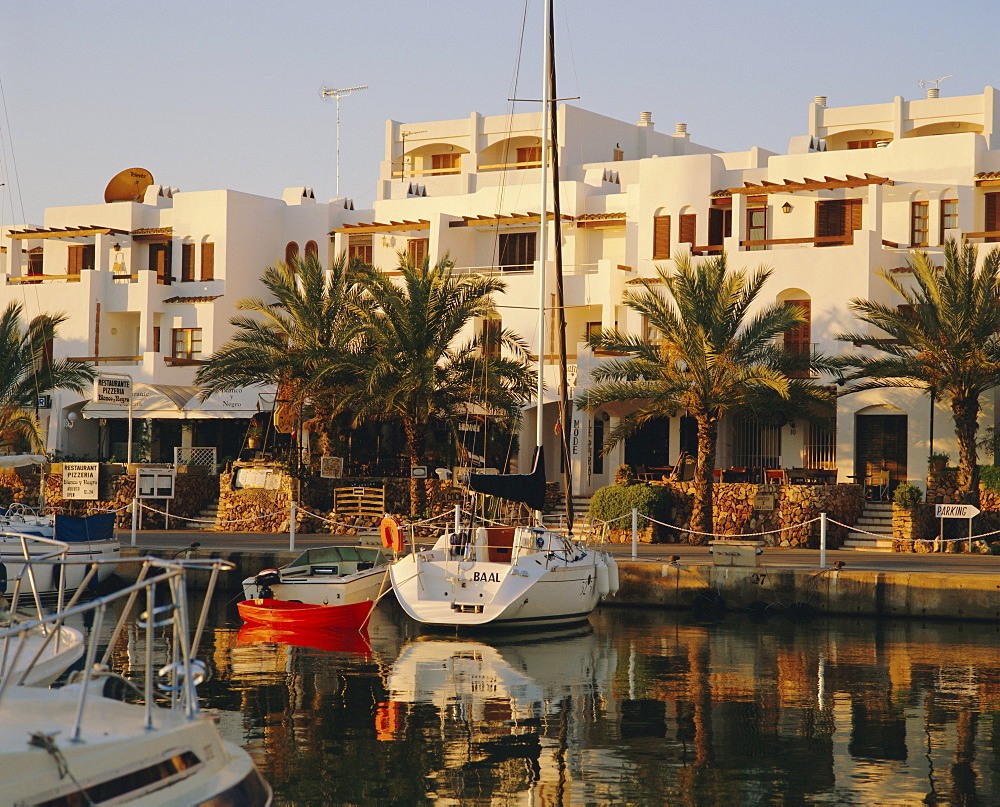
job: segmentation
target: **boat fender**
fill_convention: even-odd
[[[620,581],[619,568],[617,562],[609,555],[605,555],[605,560],[609,575],[609,593],[613,596],[617,594],[620,588]]]
[[[602,598],[608,595],[610,588],[608,567],[603,558],[598,558],[595,566],[597,594]]]
[[[404,544],[403,535],[400,524],[394,516],[386,514],[383,518],[380,523],[379,529],[383,547],[388,549],[392,549],[394,553],[401,553],[404,549]]]
[[[488,561],[489,557],[488,547],[489,543],[488,533],[485,527],[478,527],[475,534],[474,549],[474,559],[477,561]]]

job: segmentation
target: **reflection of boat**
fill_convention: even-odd
[[[239,602],[237,606],[241,617],[247,622],[278,628],[301,629],[334,628],[359,628],[365,621],[374,605],[370,600],[342,605],[316,605],[300,602],[258,598]]]
[[[268,569],[244,580],[242,585],[246,599],[266,598],[320,605],[344,605],[376,600],[387,582],[386,565],[391,557],[379,546],[332,546],[307,550],[289,564],[279,569]]]
[[[307,648],[328,652],[339,652],[370,656],[372,651],[368,635],[364,629],[336,629],[282,628],[259,625],[248,624],[241,627],[237,635],[237,643],[241,645],[258,644],[284,644],[292,647]]]
[[[75,680],[56,690],[15,686],[9,677],[0,682],[0,777],[4,804],[236,804],[261,807],[271,804],[271,791],[244,750],[223,740],[211,716],[200,713],[195,688],[206,675],[205,665],[193,658],[198,649],[191,639],[203,634],[211,590],[219,572],[232,566],[222,561],[175,562],[146,558],[136,583],[83,604],[71,604],[54,614],[0,631],[0,639],[9,641],[17,657],[24,658],[31,632],[39,626],[59,627],[65,619],[93,620],[85,664]],[[130,680],[109,671],[108,665],[136,606],[147,609],[138,618],[137,656],[144,661]],[[185,577],[188,566],[210,571],[210,590],[196,625],[188,620]],[[110,640],[100,655],[97,644],[107,619],[111,624]],[[157,706],[158,693],[167,694],[169,707]],[[165,664],[161,664],[164,647],[173,649]],[[166,629],[173,635],[165,643],[161,635]]]
[[[21,538],[58,540],[68,545],[63,556],[66,560],[81,562],[66,566],[53,566],[46,570],[50,574],[44,575],[36,569],[36,585],[42,595],[52,593],[58,588],[60,580],[58,575],[64,571],[67,575],[64,586],[67,591],[73,591],[79,586],[86,568],[85,562],[100,560],[96,578],[97,583],[103,582],[115,571],[115,563],[120,557],[120,543],[114,533],[115,513],[99,513],[84,517],[42,513],[14,503],[0,518],[0,561],[6,564],[13,574],[20,570],[26,559],[35,560],[50,553],[50,547],[43,543]]]

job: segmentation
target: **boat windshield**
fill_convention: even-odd
[[[304,552],[290,564],[288,568],[295,568],[309,566],[320,566],[326,564],[346,562],[353,563],[367,561],[375,565],[379,565],[387,561],[387,556],[380,547],[371,547],[345,546],[347,547],[327,547],[311,549]]]

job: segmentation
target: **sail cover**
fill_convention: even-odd
[[[493,475],[469,473],[469,488],[474,491],[500,497],[511,501],[523,503],[533,510],[540,511],[544,509],[546,477],[543,448],[539,446],[536,450],[532,472],[528,474],[509,474]]]

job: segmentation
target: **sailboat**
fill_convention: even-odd
[[[454,529],[441,535],[430,551],[418,551],[399,559],[389,568],[394,591],[405,613],[420,623],[439,626],[478,628],[525,628],[570,624],[588,619],[600,599],[618,591],[617,564],[609,555],[572,538],[572,485],[569,462],[563,462],[569,534],[546,528],[541,520],[546,482],[543,442],[543,364],[545,353],[545,280],[548,210],[549,144],[552,140],[552,176],[556,211],[551,217],[558,227],[559,216],[557,151],[556,147],[552,0],[545,0],[545,75],[542,100],[541,199],[539,265],[539,361],[536,428],[536,449],[532,473],[520,475],[470,474],[469,489],[528,505],[536,514],[537,526],[479,526],[456,523]],[[560,317],[560,422],[568,422],[565,326],[562,301],[560,240],[557,229],[555,258],[557,286],[557,311]]]

